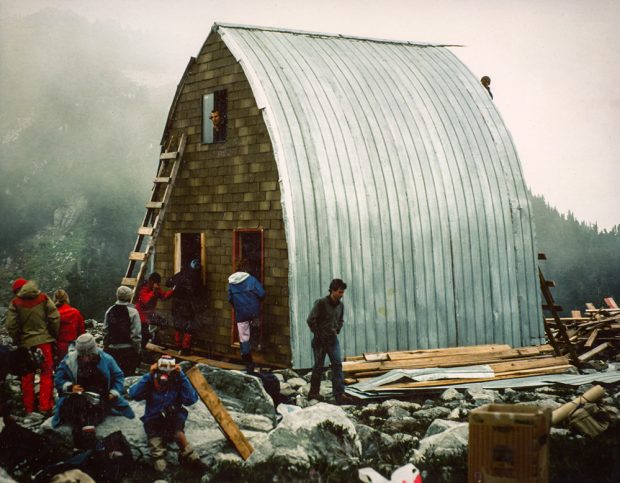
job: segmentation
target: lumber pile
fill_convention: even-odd
[[[553,348],[549,345],[515,348],[501,344],[450,348],[402,351],[379,353],[367,353],[362,356],[348,358],[343,364],[343,369],[348,382],[353,382],[381,375],[393,370],[406,370],[430,368],[454,368],[468,366],[488,364],[500,373],[504,372],[517,373],[524,371],[524,375],[534,375],[539,371],[544,374],[548,374],[552,367],[563,366],[562,372],[567,369],[568,361],[565,357],[554,357]]]
[[[597,308],[591,303],[586,303],[585,317],[578,310],[572,311],[571,317],[561,319],[570,341],[574,346],[580,362],[585,362],[595,357],[608,356],[615,354],[620,354],[620,309],[612,297],[604,298],[604,306]],[[545,323],[551,327],[552,333],[557,334],[558,329],[552,319],[545,319]]]

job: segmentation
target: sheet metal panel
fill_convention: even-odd
[[[526,188],[514,144],[488,94],[466,67],[445,47],[407,42],[383,41],[249,27],[221,25],[214,27],[245,71],[270,133],[278,167],[289,254],[291,339],[294,367],[311,366],[310,333],[304,321],[315,299],[325,295],[331,278],[341,277],[350,285],[345,297],[345,326],[340,339],[345,354],[379,351],[501,343],[521,346],[539,342],[543,336],[536,272],[534,234]]]

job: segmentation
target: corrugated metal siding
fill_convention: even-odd
[[[341,340],[345,354],[413,348],[427,348],[502,342],[518,346],[538,342],[542,336],[540,302],[537,287],[534,239],[529,202],[518,158],[512,140],[489,96],[465,66],[445,47],[308,34],[234,26],[219,26],[216,31],[244,68],[270,133],[279,172],[289,254],[290,315],[293,364],[297,367],[311,366],[310,333],[304,321],[315,299],[326,294],[330,279],[340,276],[350,285],[344,300],[346,321]]]

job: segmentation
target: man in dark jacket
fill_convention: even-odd
[[[172,296],[172,315],[175,328],[175,344],[180,353],[189,353],[191,350],[191,342],[192,336],[196,323],[196,299],[200,294],[202,287],[202,283],[200,269],[200,259],[193,259],[189,264],[185,266],[171,278],[167,281],[167,285],[173,288],[174,292]]]
[[[54,406],[53,393],[53,345],[58,337],[60,322],[60,316],[56,307],[47,295],[39,290],[36,282],[19,278],[13,283],[12,290],[16,296],[9,306],[6,321],[6,327],[9,334],[18,347],[30,350],[40,350],[43,355],[43,361],[41,365],[39,396],[39,411],[45,415],[50,414]],[[21,377],[22,400],[27,413],[32,413],[35,408],[35,400],[34,371]]]
[[[130,303],[133,292],[129,287],[119,286],[116,292],[117,302],[105,312],[103,329],[104,337],[103,342],[104,350],[115,359],[125,376],[133,375],[138,364],[141,347],[141,325],[138,311]]]
[[[253,372],[254,368],[250,342],[252,325],[260,322],[260,314],[261,302],[265,297],[266,293],[260,282],[253,276],[247,273],[248,267],[248,262],[244,259],[237,261],[236,272],[231,275],[228,280],[228,300],[234,309],[240,344],[240,352],[248,373]]]
[[[166,467],[165,455],[167,439],[174,439],[179,447],[179,462],[200,466],[202,463],[197,453],[192,449],[184,433],[185,422],[188,416],[188,412],[183,406],[191,406],[198,400],[198,396],[190,382],[174,359],[168,356],[163,356],[150,367],[149,373],[145,375],[129,389],[129,395],[136,401],[146,400],[145,412],[142,419],[148,439],[149,447],[155,470],[159,472],[165,471]]]
[[[311,378],[311,386],[308,396],[308,400],[315,399],[320,400],[320,384],[324,369],[325,355],[329,357],[332,368],[332,383],[333,393],[337,404],[345,404],[351,402],[350,398],[344,393],[344,383],[342,367],[342,357],[338,337],[344,323],[343,318],[344,306],[341,300],[347,287],[346,283],[339,279],[332,279],[329,288],[329,296],[316,300],[307,321],[308,326],[314,335],[312,342],[314,361]]]
[[[144,349],[151,338],[152,331],[157,330],[154,325],[151,329],[150,324],[157,318],[156,309],[158,300],[166,300],[173,295],[173,290],[162,290],[160,286],[161,282],[161,275],[154,271],[140,287],[138,291],[136,304],[135,305],[140,317],[142,334],[142,349]]]

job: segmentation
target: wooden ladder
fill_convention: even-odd
[[[575,346],[571,341],[565,326],[559,315],[563,308],[555,303],[553,296],[550,289],[556,286],[554,281],[550,280],[546,280],[539,265],[538,270],[541,291],[544,298],[545,302],[542,306],[543,311],[547,311],[551,314],[553,321],[549,322],[543,317],[544,328],[549,342],[554,349],[557,355],[560,356],[567,352],[572,363],[578,367],[581,363],[576,353]],[[538,253],[538,260],[547,260],[546,255],[543,253]],[[553,327],[557,329],[559,337],[557,339],[552,330]]]
[[[175,151],[170,150],[171,145],[175,142],[176,138],[172,136],[166,147],[160,155],[159,164],[150,201],[145,205],[146,211],[142,224],[138,229],[138,236],[133,250],[129,255],[129,263],[121,284],[135,288],[138,287],[145,275],[147,263],[155,245],[156,240],[162,226],[167,206],[171,196],[173,186],[181,164],[186,143],[186,135],[182,133]],[[140,266],[137,275],[133,276],[134,271],[139,261]],[[149,238],[144,249],[142,244]],[[137,294],[134,290],[134,299]]]

